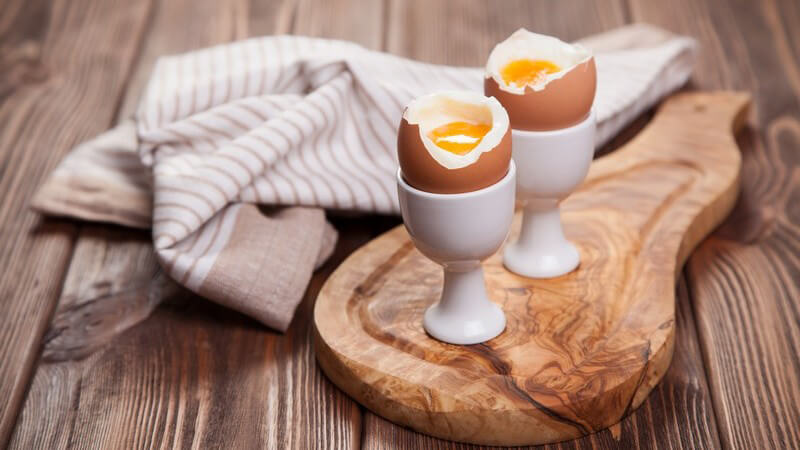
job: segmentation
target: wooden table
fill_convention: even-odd
[[[289,332],[277,334],[246,318],[185,292],[162,292],[148,233],[116,227],[44,218],[26,209],[33,192],[71,147],[130,115],[157,56],[263,34],[292,33],[348,39],[369,47],[436,63],[481,65],[492,45],[520,26],[570,40],[634,21],[645,21],[698,38],[703,48],[692,83],[698,89],[732,88],[752,91],[755,106],[749,129],[739,138],[744,154],[742,193],[733,215],[691,256],[678,287],[677,346],[670,371],[640,409],[613,429],[553,448],[787,448],[800,446],[800,71],[800,3],[793,0],[738,1],[706,0],[632,0],[539,2],[294,0],[263,2],[243,0],[4,0],[0,9],[0,373],[0,443],[16,448],[98,447],[301,448],[446,448],[467,447],[427,437],[393,425],[361,408],[331,385],[318,370],[310,340],[310,317],[315,296],[328,275],[353,249],[399,222],[397,218],[334,218],[341,237],[334,257],[315,275]]]

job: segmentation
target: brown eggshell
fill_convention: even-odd
[[[592,106],[596,90],[596,69],[593,57],[575,67],[561,78],[549,82],[543,90],[535,91],[529,87],[525,88],[524,94],[515,94],[501,89],[492,77],[485,78],[484,85],[485,95],[494,97],[504,106],[509,116],[511,128],[520,130],[533,131],[553,130],[567,127],[577,124],[586,118]]]
[[[399,164],[405,181],[417,189],[431,193],[448,194],[461,193],[475,191],[489,186],[499,181],[506,175],[509,168],[511,157],[511,134],[509,128],[495,148],[487,152],[482,153],[476,162],[465,167],[457,169],[448,169],[437,162],[430,154],[422,142],[418,125],[408,123],[404,117],[399,127],[397,148]]]

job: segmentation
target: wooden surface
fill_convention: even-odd
[[[0,427],[0,444],[18,448],[204,446],[302,448],[467,448],[397,427],[358,407],[323,378],[313,359],[309,323],[314,295],[338,262],[361,244],[398,223],[394,218],[335,219],[342,236],[336,256],[316,276],[289,332],[282,336],[161,282],[148,243],[148,233],[39,217],[25,208],[33,192],[69,148],[127,116],[157,55],[265,33],[290,32],[347,39],[405,56],[442,63],[481,65],[491,45],[521,25],[570,40],[634,21],[646,21],[699,39],[702,49],[691,88],[749,90],[754,96],[754,113],[739,141],[743,151],[742,194],[732,216],[690,257],[678,289],[675,357],[664,379],[636,412],[613,429],[550,448],[794,448],[800,441],[800,351],[800,261],[798,254],[800,131],[800,6],[796,1],[677,0],[669,3],[641,0],[504,2],[424,0],[403,1],[223,0],[4,0],[0,11],[0,268]],[[169,297],[146,321],[135,323],[165,297]],[[93,333],[94,324],[102,323],[102,333]]]
[[[325,373],[339,388],[380,416],[430,435],[456,441],[492,445],[527,445],[557,442],[596,432],[616,423],[639,406],[666,372],[673,354],[675,322],[675,284],[689,252],[730,213],[738,194],[741,157],[733,134],[743,126],[749,100],[747,95],[723,92],[680,94],[665,101],[649,125],[624,147],[594,161],[584,184],[561,205],[566,235],[577,245],[582,256],[580,268],[560,278],[536,280],[511,274],[502,265],[502,249],[484,263],[489,296],[502,307],[509,325],[502,335],[483,344],[467,346],[447,345],[428,336],[422,326],[423,311],[440,298],[443,270],[416,250],[404,226],[399,226],[362,247],[339,266],[319,293],[314,314],[316,355]],[[521,214],[517,214],[511,235],[518,233]]]

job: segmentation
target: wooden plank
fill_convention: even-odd
[[[797,206],[800,196],[800,180],[796,175],[800,160],[800,68],[797,27],[800,16],[800,5],[792,1],[741,2],[734,8],[724,1],[695,2],[688,0],[665,4],[634,0],[631,10],[635,18],[698,36],[704,49],[694,79],[701,88],[743,88],[753,92],[755,109],[752,131],[741,139],[744,150],[742,190],[737,208],[725,225],[694,253],[688,264],[691,296],[722,441],[727,448],[798,448],[800,444],[800,328],[800,261],[797,256],[800,251]]]
[[[73,430],[61,425],[73,422],[78,415],[71,407],[80,397],[81,375],[86,369],[86,363],[72,361],[108,344],[118,334],[148,316],[155,306],[176,289],[164,276],[155,261],[149,232],[92,224],[86,224],[81,231],[75,251],[43,353],[44,364],[38,370],[14,437],[13,445],[26,447],[35,442],[45,442],[53,446],[65,446],[65,439]],[[153,21],[118,116],[124,118],[132,114],[158,56],[187,50],[237,38],[236,29],[241,27],[230,13],[233,7],[210,2],[189,5],[179,2],[162,2],[156,5]],[[200,18],[209,23],[198,33],[187,25]],[[32,433],[28,426],[37,426],[42,423],[55,425],[45,428],[48,433]],[[185,23],[176,23],[175,17],[184,17]],[[185,15],[184,11],[192,11],[197,15]],[[39,381],[55,379],[43,385]],[[207,17],[218,18],[211,22]]]
[[[442,0],[389,0],[386,29],[387,37],[386,50],[392,53],[420,60],[443,64],[484,67],[489,53],[495,44],[503,40],[520,27],[525,27],[532,31],[554,35],[569,42],[627,23],[626,12],[622,0],[606,2],[584,2],[577,0],[550,2],[533,2],[521,0],[506,1],[502,5],[475,0],[456,2]]]
[[[411,57],[449,64],[482,65],[492,46],[522,25],[533,31],[556,35],[568,40],[573,40],[626,23],[628,19],[627,5],[622,2],[596,4],[583,2],[516,3],[498,12],[497,6],[470,4],[461,8],[450,8],[443,2],[421,1],[409,6],[407,2],[393,2],[388,27],[388,50]],[[719,448],[713,408],[696,339],[694,322],[683,279],[679,284],[677,307],[677,331],[674,357],[670,368],[660,383],[638,410],[617,426],[582,439],[546,446],[554,448]],[[367,411],[364,416],[364,448],[480,448],[431,438],[397,426]],[[632,130],[641,129],[644,120],[632,125]],[[465,34],[457,39],[451,37],[455,31]],[[617,139],[617,145],[624,143],[627,138]],[[452,50],[457,44],[459,51]]]
[[[44,354],[44,360],[64,360],[86,356],[118,334],[144,319],[163,298],[178,289],[160,270],[156,261],[149,232],[125,229],[100,224],[86,223],[81,229],[77,240],[76,247],[52,323],[48,332]],[[158,56],[173,54],[237,39],[247,34],[247,22],[242,23],[238,16],[248,16],[246,2],[240,1],[226,5],[194,3],[196,15],[189,18],[194,20],[198,17],[224,17],[208,24],[203,33],[187,32],[188,27],[174,27],[174,18],[182,14],[187,5],[178,2],[157,4],[150,30],[124,95],[117,118],[117,122],[132,116]],[[269,13],[258,17],[263,28],[273,18],[273,9]],[[153,295],[157,289],[163,295]],[[124,316],[116,311],[125,311]]]
[[[335,390],[317,370],[309,343],[311,309],[317,293],[327,276],[349,253],[375,235],[374,222],[351,219],[338,225],[350,230],[341,240],[333,257],[315,276],[288,332],[280,335],[243,316],[187,293],[182,293],[157,309],[149,319],[130,329],[85,359],[43,364],[36,377],[10,448],[55,448],[92,446],[99,448],[178,447],[222,448],[356,448],[359,440],[360,414],[356,405]],[[382,229],[397,223],[392,220]]]
[[[50,446],[64,446],[66,437],[74,431],[62,424],[74,422],[77,415],[71,408],[80,397],[81,375],[86,369],[87,362],[73,362],[107,345],[119,334],[147,317],[158,304],[178,288],[164,276],[156,261],[149,232],[87,223],[82,228],[52,323],[49,328],[43,354],[43,363],[37,372],[14,437],[13,446],[27,447],[35,443],[46,443]],[[133,112],[156,60],[160,55],[176,53],[235,39],[248,31],[239,16],[246,17],[248,3],[240,2],[233,4],[220,4],[216,2],[192,2],[191,6],[183,2],[161,2],[156,5],[151,24],[118,115],[118,120],[129,117]],[[206,23],[201,32],[192,29],[191,23]],[[42,423],[53,426],[44,428],[44,434],[39,427]],[[182,24],[175,17],[184,17]],[[238,16],[231,13],[239,9]]]
[[[318,373],[309,342],[310,303],[333,265],[316,274],[295,323],[286,335],[275,334],[238,314],[229,313],[187,292],[180,292],[170,305],[158,309],[151,318],[117,337],[119,333],[142,319],[165,297],[175,292],[174,284],[165,280],[155,262],[148,233],[88,224],[80,236],[44,356],[11,446],[22,448],[34,446],[60,447],[98,441],[105,447],[158,444],[237,445],[243,447],[281,446],[346,448],[358,445],[360,434],[360,412],[358,406],[336,390]],[[305,34],[330,35],[345,33],[326,20],[342,6],[341,1],[328,10],[294,3],[165,1],[158,4],[139,63],[120,111],[122,119],[132,112],[157,57],[254,35],[286,32],[295,27]],[[344,235],[334,261],[374,235],[369,226]],[[246,349],[229,360],[215,364],[220,354],[230,354],[230,348]],[[166,371],[154,380],[143,368]],[[360,42],[370,46],[369,39],[361,33]],[[369,12],[379,19],[381,8]],[[195,342],[209,343],[197,349]],[[129,405],[139,405],[132,414]]]
[[[77,227],[69,221],[41,221],[39,215],[27,209],[30,196],[72,145],[99,132],[110,123],[139,47],[151,5],[149,0],[95,2],[81,1],[22,1],[10,0],[3,3],[0,19],[0,139],[0,225],[4,236],[0,243],[0,267],[4,268],[0,283],[3,300],[0,307],[0,399],[0,446],[7,442],[17,418],[39,351],[42,336],[50,319],[70,256]]]
[[[386,7],[383,1],[338,0],[321,2],[313,0],[298,0],[298,6],[294,18],[293,34],[336,39],[342,39],[354,42],[371,49],[380,49],[383,43]]]

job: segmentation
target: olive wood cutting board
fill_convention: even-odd
[[[731,211],[738,193],[741,158],[733,133],[744,124],[749,98],[745,93],[683,93],[666,100],[646,129],[617,151],[594,161],[584,184],[563,203],[562,212],[566,235],[578,246],[582,259],[578,270],[555,279],[539,280],[516,276],[503,268],[500,251],[484,263],[489,296],[503,308],[508,319],[505,332],[484,344],[461,346],[446,344],[427,336],[422,327],[423,312],[441,293],[442,269],[418,253],[402,225],[381,235],[352,254],[331,276],[319,294],[314,312],[316,356],[322,369],[337,386],[372,411],[396,423],[441,438],[478,444],[515,445],[548,443],[582,436],[615,424],[640,405],[667,370],[672,356],[675,331],[675,281],[690,251]],[[510,235],[520,228],[518,212]]]

